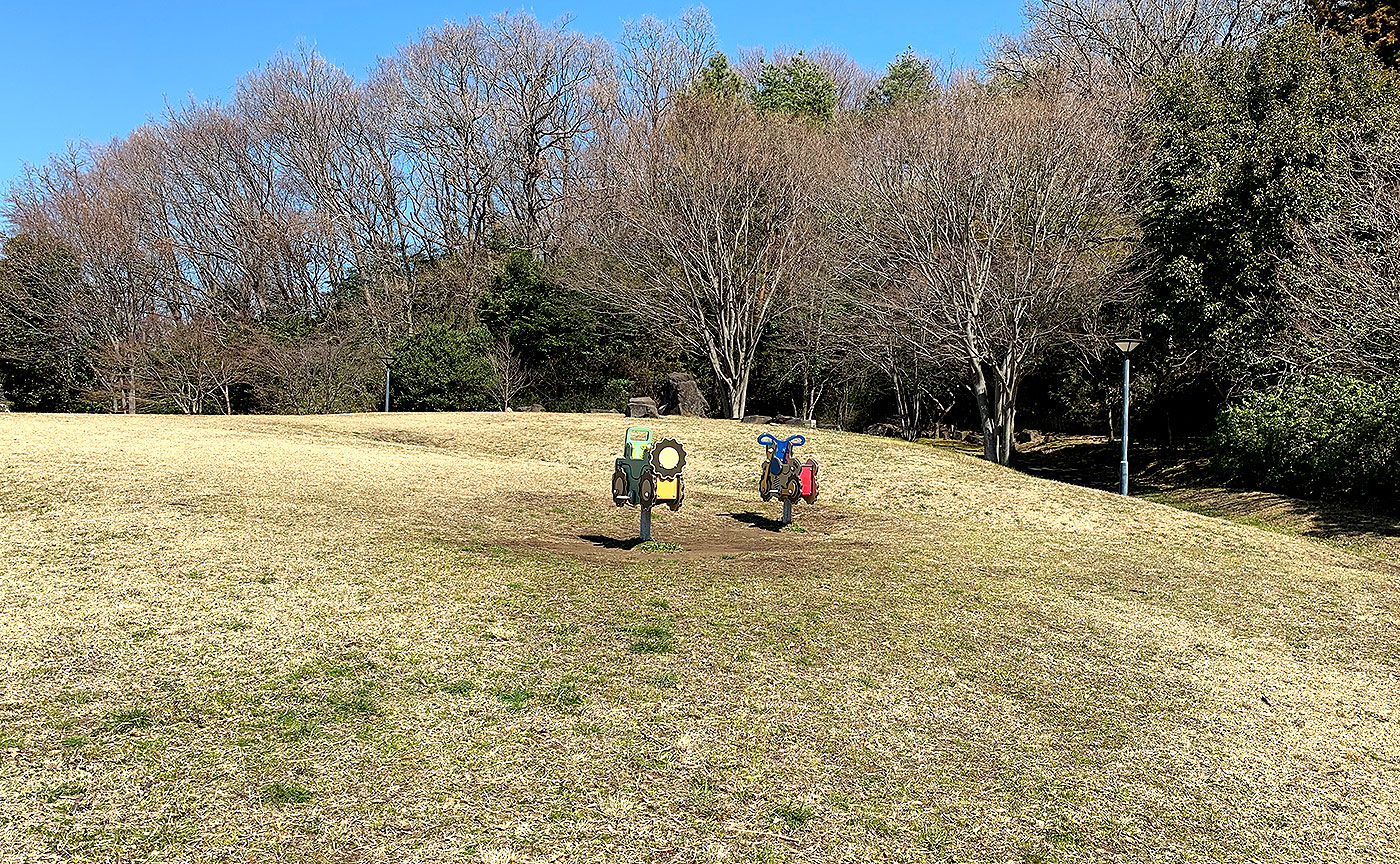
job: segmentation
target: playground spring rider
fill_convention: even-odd
[[[657,503],[665,504],[673,511],[679,510],[684,500],[684,485],[682,471],[686,463],[686,454],[683,445],[675,439],[663,438],[653,443],[651,429],[644,427],[629,427],[624,436],[624,455],[616,460],[612,481],[612,497],[617,506],[639,506],[641,510],[640,536],[643,541],[650,541],[651,507]]]
[[[818,492],[817,474],[818,468],[815,460],[809,459],[804,463],[799,461],[793,450],[806,443],[803,435],[797,435],[781,440],[766,432],[758,437],[757,442],[768,447],[759,482],[759,490],[762,500],[767,501],[776,495],[783,503],[782,523],[787,526],[792,520],[792,504],[800,499],[812,504]]]

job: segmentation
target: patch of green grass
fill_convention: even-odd
[[[565,680],[560,682],[544,697],[546,702],[558,708],[574,708],[583,704],[584,698],[579,692],[576,682]]]
[[[815,811],[812,806],[805,804],[781,804],[773,807],[772,814],[775,820],[791,830],[800,828],[807,824],[815,815]]]
[[[535,694],[532,690],[524,686],[519,686],[512,688],[500,688],[495,691],[499,700],[506,706],[509,711],[516,712],[524,710]]]
[[[669,601],[664,598],[653,598],[648,601],[648,605],[652,607],[664,610],[670,608]]]
[[[123,733],[150,727],[152,723],[152,712],[147,708],[132,708],[112,713],[114,714],[109,715],[105,724],[108,731]]]
[[[363,694],[357,694],[344,698],[335,698],[332,702],[337,715],[342,717],[358,715],[365,716],[379,714],[379,709],[374,700]]]
[[[946,829],[939,827],[932,827],[921,831],[917,838],[918,847],[926,852],[940,853],[946,850],[952,843],[952,837]]]
[[[633,638],[630,648],[631,653],[646,654],[669,653],[673,650],[673,635],[670,629],[664,624],[636,625],[630,629],[630,633]]]
[[[652,685],[660,689],[674,689],[678,687],[680,679],[679,673],[673,671],[669,671],[652,676],[649,680]]]
[[[302,804],[308,802],[312,796],[308,790],[298,784],[287,782],[273,782],[264,785],[259,792],[260,799],[265,803],[275,805]]]
[[[69,780],[52,788],[34,793],[39,799],[52,803],[64,798],[70,798],[79,796],[87,792],[87,788]]]
[[[274,716],[273,721],[281,737],[289,741],[300,741],[311,737],[319,731],[320,725],[314,716],[301,710],[290,709],[279,712]]]
[[[463,696],[469,695],[476,690],[476,682],[465,679],[460,679],[440,685],[438,689],[442,692],[447,694]]]
[[[239,620],[230,620],[221,622],[217,625],[222,629],[234,632],[240,632],[249,629],[252,625],[245,621]]]

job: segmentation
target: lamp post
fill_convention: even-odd
[[[1144,342],[1140,338],[1122,337],[1113,340],[1114,345],[1123,357],[1122,427],[1120,471],[1120,494],[1125,496],[1129,494],[1128,441],[1129,443],[1129,414],[1130,354]]]
[[[390,371],[393,360],[392,357],[386,354],[381,358],[384,364],[385,371],[384,408],[384,412],[388,413],[390,409]]]

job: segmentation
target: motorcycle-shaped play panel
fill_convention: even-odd
[[[760,497],[765,502],[776,496],[784,505],[784,525],[791,521],[791,505],[798,501],[814,502],[818,493],[818,466],[815,460],[809,459],[803,462],[796,457],[794,449],[805,444],[805,437],[799,434],[785,439],[779,439],[769,433],[763,433],[757,438],[758,443],[766,446],[766,455],[761,470],[759,482]]]

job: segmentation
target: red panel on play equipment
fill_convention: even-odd
[[[816,468],[815,464],[810,461],[801,467],[799,473],[799,479],[802,495],[811,495],[814,483],[814,476]]]

